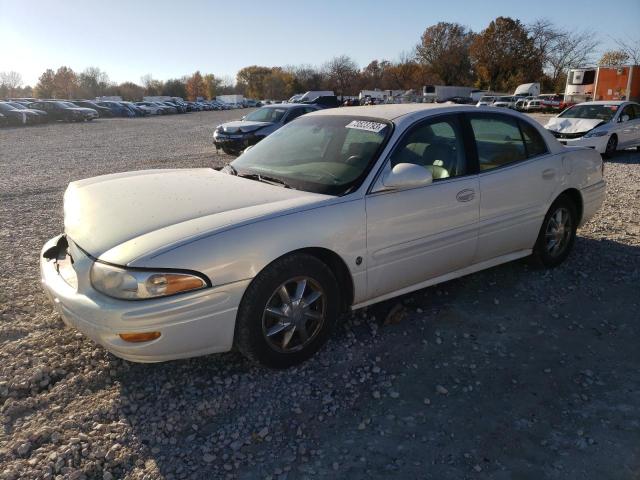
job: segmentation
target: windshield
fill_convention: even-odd
[[[619,105],[613,104],[583,104],[574,106],[573,106],[558,116],[564,118],[589,119],[596,119],[606,121],[610,121],[618,110]]]
[[[60,101],[55,103],[60,106],[62,106],[68,108],[78,108],[77,105],[74,104],[70,102],[66,102]]]
[[[286,112],[286,109],[282,108],[272,108],[268,107],[266,108],[261,108],[245,116],[244,120],[253,121],[275,123],[280,121]]]
[[[342,195],[358,187],[374,163],[392,129],[390,122],[379,119],[344,116],[323,116],[301,117],[272,134],[236,159],[232,165],[240,175],[256,174],[276,178],[296,189],[332,195]]]
[[[19,110],[25,110],[28,108],[23,105],[18,103],[11,102],[7,102],[7,104]]]
[[[504,97],[499,97],[499,101],[505,102],[509,102],[512,101],[512,97],[508,96],[502,96]]]
[[[16,108],[7,103],[1,102],[0,103],[0,111],[7,111],[16,110]]]

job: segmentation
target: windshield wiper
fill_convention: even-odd
[[[238,174],[240,177],[259,181],[265,183],[276,185],[281,185],[285,188],[293,188],[288,184],[284,181],[278,178],[259,174]]]

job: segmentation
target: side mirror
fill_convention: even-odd
[[[620,122],[624,122],[622,123],[629,121],[630,119],[629,115],[625,114],[623,114],[620,118]]]
[[[400,163],[395,165],[392,170],[386,172],[382,179],[382,184],[386,187],[392,189],[399,189],[412,188],[424,186],[431,184],[433,180],[432,172],[425,168],[416,164],[404,163]]]
[[[241,120],[245,120],[246,116],[247,115],[243,116],[242,115]]]

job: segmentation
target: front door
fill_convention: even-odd
[[[410,128],[393,151],[384,168],[389,170],[399,163],[411,163],[420,165],[432,172],[434,179],[431,185],[403,190],[385,190],[378,181],[366,199],[367,233],[367,259],[368,299],[375,298],[459,269],[470,264],[475,254],[480,197],[477,176],[469,164],[465,150],[460,116],[448,115],[433,118],[419,123]]]

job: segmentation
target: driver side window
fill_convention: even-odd
[[[392,155],[390,160],[392,168],[399,163],[407,163],[419,165],[431,171],[434,181],[452,177],[461,176],[467,174],[466,162],[462,130],[458,118],[454,116],[443,117],[425,122],[411,128],[399,144]]]
[[[634,120],[636,117],[635,112],[633,108],[633,105],[627,105],[623,110],[621,113],[620,117],[621,119],[623,115],[627,115],[629,118],[629,120]]]

